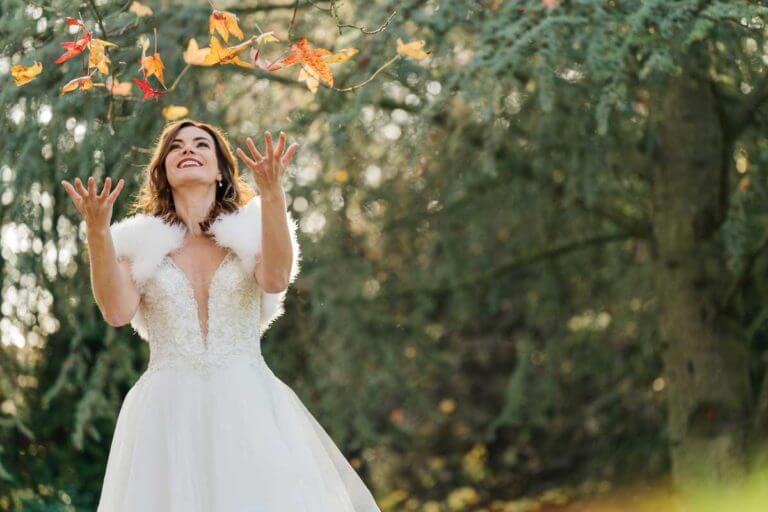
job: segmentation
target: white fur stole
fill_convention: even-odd
[[[187,231],[185,226],[169,224],[159,217],[138,213],[113,224],[110,229],[117,256],[129,259],[132,277],[139,288],[150,278],[166,255],[182,246]],[[237,255],[240,263],[245,271],[253,273],[257,259],[261,255],[262,238],[261,215],[261,197],[257,196],[236,211],[223,213],[211,224],[210,229],[214,239],[218,245],[229,248]],[[261,307],[260,334],[264,333],[275,319],[284,313],[283,303],[288,290],[275,293],[261,292]],[[293,255],[289,283],[293,283],[300,272],[301,253],[297,238],[297,224],[290,212],[286,211]],[[140,307],[130,324],[141,338],[148,341],[148,333]]]

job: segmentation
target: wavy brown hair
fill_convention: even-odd
[[[130,207],[130,213],[140,212],[160,217],[168,223],[185,225],[177,215],[172,193],[172,189],[167,179],[165,160],[170,150],[171,143],[182,128],[188,126],[195,126],[208,132],[214,140],[219,170],[222,176],[222,187],[216,186],[216,195],[214,204],[205,220],[199,224],[203,232],[207,235],[209,226],[221,213],[235,211],[258,194],[239,173],[238,164],[223,130],[207,123],[187,118],[167,123],[158,138],[151,158],[145,169],[143,182],[135,200]]]

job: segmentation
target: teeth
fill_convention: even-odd
[[[182,168],[199,166],[201,165],[195,162],[186,162],[179,167]]]

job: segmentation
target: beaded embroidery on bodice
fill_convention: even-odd
[[[148,371],[169,367],[184,367],[205,371],[218,367],[234,358],[248,357],[261,358],[260,335],[260,289],[254,275],[244,270],[232,252],[228,252],[213,275],[209,285],[207,335],[203,334],[194,290],[185,273],[173,261],[170,255],[165,256],[155,272],[141,288],[142,296],[140,308],[146,322],[150,352]]]

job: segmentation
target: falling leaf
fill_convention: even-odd
[[[401,38],[398,37],[397,42],[397,53],[401,55],[411,57],[417,59],[423,59],[427,57],[431,54],[431,51],[427,51],[421,50],[425,43],[424,40],[420,40],[404,43]]]
[[[242,41],[244,36],[238,25],[238,19],[235,14],[228,12],[214,9],[209,18],[209,34],[214,34],[217,30],[226,43],[228,42],[229,32]]]
[[[552,9],[556,8],[560,6],[560,0],[542,0],[542,5],[547,9]]]
[[[162,114],[165,119],[172,121],[188,115],[189,111],[187,107],[174,105],[170,105],[162,109]]]
[[[84,30],[86,30],[86,27],[82,21],[72,17],[65,17],[67,27],[74,26],[78,26],[82,28]]]
[[[256,37],[256,42],[259,44],[270,42],[279,42],[280,40],[273,34],[275,33],[271,31],[269,32],[263,33]]]
[[[749,188],[750,186],[750,181],[749,177],[743,177],[739,182],[738,187],[738,191],[743,191]]]
[[[35,78],[42,70],[42,62],[36,61],[31,66],[17,65],[11,67],[11,72],[15,85],[20,86],[25,84],[35,79]]]
[[[210,52],[203,61],[207,64],[225,64],[229,63],[248,68],[253,68],[254,64],[246,62],[239,58],[238,54],[243,51],[251,45],[253,37],[233,47],[223,47],[216,37],[212,36],[210,40]]]
[[[493,11],[496,11],[501,5],[501,0],[490,0],[488,3],[488,8]]]
[[[186,63],[192,65],[207,66],[212,64],[205,64],[205,59],[210,52],[210,48],[200,48],[193,37],[188,43],[187,49],[183,54],[183,58]]]
[[[152,9],[142,4],[135,0],[130,6],[129,11],[135,13],[138,17],[142,17],[154,14],[153,13]]]
[[[334,177],[336,181],[340,182],[344,182],[348,181],[348,174],[346,170],[342,169],[338,169],[335,173]]]
[[[152,76],[156,76],[165,89],[164,76],[163,77],[164,70],[164,65],[159,53],[155,53],[155,54],[141,58],[141,68],[145,73],[145,79]]]
[[[88,90],[94,87],[103,87],[106,85],[103,83],[93,83],[91,75],[86,75],[74,79],[68,82],[68,83],[61,87],[60,92],[65,93],[73,91],[79,89],[84,90]]]
[[[319,80],[308,73],[305,72],[303,68],[302,68],[299,73],[297,80],[300,82],[304,82],[309,90],[314,94],[316,94],[319,84]]]
[[[306,72],[331,86],[333,85],[333,76],[331,71],[327,64],[323,59],[324,56],[332,55],[331,51],[320,48],[311,48],[306,38],[301,38],[298,42],[290,45],[291,52],[288,56],[269,66],[268,71],[274,71],[300,63]]]
[[[337,53],[323,57],[323,60],[327,63],[333,63],[345,61],[347,60],[357,53],[358,53],[358,50],[354,48],[346,48],[338,51]]]
[[[161,91],[152,89],[150,83],[146,80],[135,78],[131,80],[142,90],[143,94],[142,99],[154,98],[158,98],[162,97],[164,93]]]
[[[132,86],[131,82],[120,82],[117,80],[113,80],[112,77],[107,77],[106,82],[106,87],[109,92],[114,95],[123,96],[131,96],[131,90]]]
[[[95,67],[104,75],[109,74],[109,66],[110,61],[105,52],[105,46],[113,46],[117,47],[118,45],[101,39],[93,38],[88,45],[89,51],[89,58],[88,67],[89,69]]]
[[[84,36],[76,41],[72,42],[69,41],[60,43],[61,46],[66,49],[66,52],[57,58],[54,62],[60,64],[79,54],[87,47],[92,35],[92,31],[88,31]]]

